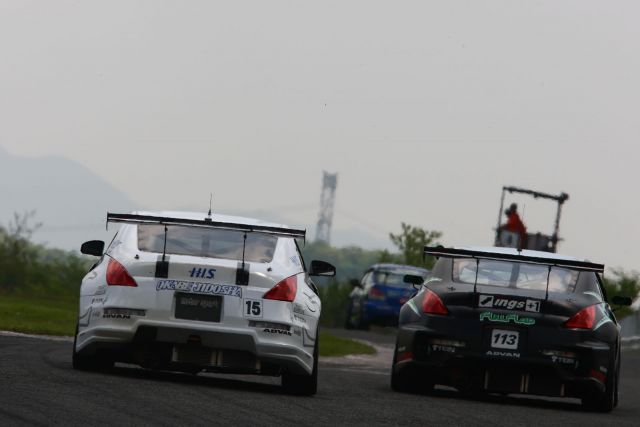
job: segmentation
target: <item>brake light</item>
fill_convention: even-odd
[[[431,290],[427,289],[422,303],[422,308],[423,312],[429,314],[448,315],[448,311],[439,296]]]
[[[592,305],[581,310],[568,320],[564,323],[565,328],[582,329],[592,329],[594,325],[595,321],[595,305]]]
[[[373,287],[369,290],[368,294],[369,298],[375,300],[385,300],[385,295],[383,291],[378,288],[374,287]]]
[[[106,280],[108,285],[113,286],[126,286],[137,287],[137,283],[135,281],[127,271],[123,265],[114,259],[110,259],[107,269],[106,276]]]
[[[295,298],[297,291],[297,276],[293,275],[283,280],[277,284],[271,289],[263,295],[264,299],[284,301],[292,302]]]

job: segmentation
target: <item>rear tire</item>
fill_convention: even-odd
[[[618,394],[619,365],[618,360],[620,356],[619,356],[610,364],[609,369],[610,376],[608,374],[605,383],[605,391],[601,393],[597,392],[590,393],[582,398],[582,404],[584,409],[591,411],[602,412],[606,413],[611,412],[614,407],[617,406]]]
[[[396,344],[391,370],[391,379],[390,383],[392,391],[403,393],[421,393],[419,392],[427,393],[433,390],[433,384],[429,382],[424,374],[420,375],[413,375],[413,372],[400,372],[396,370],[397,356],[397,342]]]
[[[111,369],[114,367],[114,361],[105,355],[97,353],[92,355],[83,354],[76,351],[76,346],[79,328],[77,324],[73,343],[72,364],[73,369],[85,371],[103,371]]]
[[[313,370],[311,375],[299,374],[295,374],[286,372],[282,374],[282,389],[288,394],[304,396],[310,396],[317,393],[318,360],[319,354],[319,333],[316,331],[316,342],[314,348],[314,357]]]

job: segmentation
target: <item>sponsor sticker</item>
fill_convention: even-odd
[[[263,332],[273,334],[277,334],[281,335],[292,336],[292,334],[290,331],[286,330],[271,328],[265,328],[263,331]]]
[[[231,285],[215,284],[173,280],[158,280],[156,287],[156,291],[163,291],[167,290],[203,294],[219,295],[236,297],[241,298],[242,296],[242,290],[241,286]]]
[[[522,310],[532,312],[539,312],[541,304],[540,300],[532,299],[522,299],[511,297],[507,297],[483,294],[479,294],[478,307],[483,308],[497,308],[511,310]]]
[[[431,347],[433,352],[435,352],[456,353],[457,349],[455,347],[436,344],[432,344]]]
[[[517,314],[500,314],[486,311],[480,314],[480,321],[487,320],[491,322],[508,323],[512,323],[529,326],[535,324],[536,320],[532,318],[526,317],[522,317]]]
[[[215,268],[199,267],[194,267],[190,270],[189,271],[190,277],[195,278],[213,279],[215,275],[216,270]]]
[[[520,358],[520,354],[516,352],[504,351],[494,350],[490,350],[485,354],[488,356],[508,357],[515,358]]]

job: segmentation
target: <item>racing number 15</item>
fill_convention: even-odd
[[[253,317],[258,318],[262,317],[262,301],[258,300],[244,299],[244,317]]]

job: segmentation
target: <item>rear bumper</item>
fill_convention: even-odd
[[[396,373],[426,380],[433,383],[452,386],[462,390],[472,389],[503,393],[518,393],[562,397],[581,397],[592,391],[603,392],[605,387],[604,382],[615,353],[608,343],[597,341],[565,340],[562,344],[541,342],[531,343],[519,351],[494,351],[488,348],[488,344],[476,335],[473,340],[463,333],[459,336],[442,334],[423,326],[402,326],[398,332],[397,362],[393,368]]]
[[[169,322],[139,321],[130,328],[104,325],[84,329],[79,332],[76,351],[88,354],[99,352],[108,352],[116,361],[140,364],[144,366],[163,368],[199,367],[209,371],[248,373],[278,375],[282,370],[301,374],[311,374],[313,367],[313,352],[316,338],[303,329],[287,334],[265,333],[265,328],[241,328],[227,327],[221,324],[202,326],[186,327]]]

